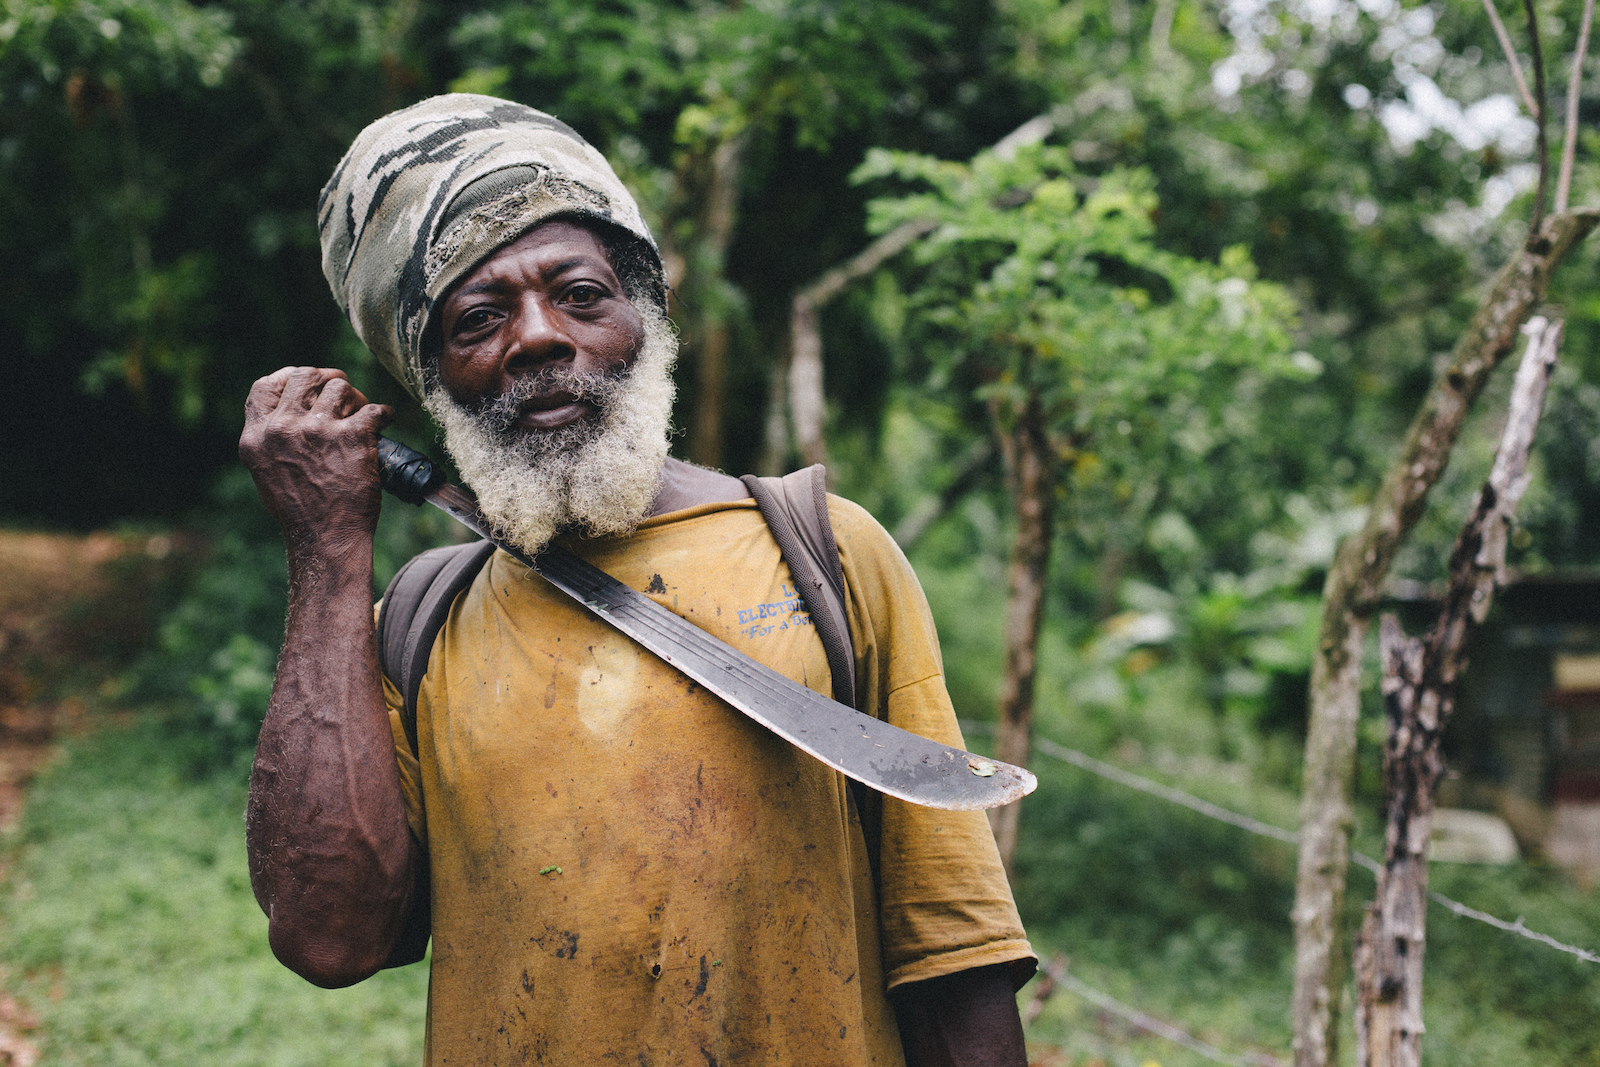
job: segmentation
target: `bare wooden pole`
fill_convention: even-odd
[[[1444,470],[1471,407],[1494,370],[1513,347],[1520,327],[1543,300],[1552,274],[1571,250],[1595,228],[1600,212],[1583,211],[1551,216],[1494,280],[1415,417],[1400,452],[1374,497],[1363,529],[1342,543],[1325,583],[1319,639],[1313,662],[1295,903],[1291,914],[1296,934],[1295,980],[1292,1003],[1295,1067],[1325,1067],[1334,1062],[1337,1000],[1343,979],[1342,916],[1351,819],[1350,788],[1353,773],[1364,641],[1394,556],[1420,517],[1429,492]]]
[[[1424,1029],[1422,993],[1427,903],[1427,849],[1437,786],[1443,772],[1442,733],[1454,710],[1457,682],[1466,665],[1465,644],[1473,629],[1486,618],[1496,587],[1503,582],[1506,547],[1515,512],[1530,480],[1527,465],[1562,336],[1562,322],[1535,318],[1527,325],[1528,345],[1515,380],[1506,424],[1492,469],[1452,552],[1450,579],[1441,613],[1426,639],[1407,638],[1393,614],[1382,617],[1380,640],[1388,731],[1384,757],[1386,827],[1384,860],[1355,951],[1357,1060],[1360,1067],[1420,1067]]]

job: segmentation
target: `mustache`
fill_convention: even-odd
[[[629,371],[629,367],[620,364],[605,371],[589,372],[558,364],[546,366],[516,379],[508,390],[496,397],[479,402],[472,411],[492,433],[503,436],[511,432],[528,402],[556,395],[592,404],[603,414],[624,390]]]

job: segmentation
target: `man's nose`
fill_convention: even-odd
[[[551,362],[572,359],[576,351],[575,344],[566,330],[563,318],[543,295],[529,294],[520,302],[514,328],[513,342],[506,354],[505,363],[509,370],[530,370]]]

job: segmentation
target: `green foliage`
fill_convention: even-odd
[[[940,27],[915,6],[883,0],[843,5],[822,0],[784,0],[768,4],[726,4],[702,0],[681,4],[626,0],[618,3],[507,4],[462,18],[452,35],[452,46],[471,60],[467,71],[452,84],[458,89],[509,91],[559,112],[612,142],[624,135],[637,136],[664,117],[676,143],[692,147],[725,140],[750,126],[769,131],[784,119],[795,123],[793,136],[801,147],[824,148],[840,126],[855,126],[885,110],[897,86],[909,83],[917,73],[909,47],[940,34]]]
[[[1009,160],[984,152],[969,165],[875,151],[855,176],[862,181],[891,176],[932,186],[931,192],[873,201],[871,225],[880,232],[911,219],[930,218],[938,225],[913,251],[919,272],[907,297],[908,343],[919,354],[908,373],[979,419],[972,401],[985,403],[998,431],[1005,433],[1027,404],[1040,403],[1057,456],[1073,477],[1068,499],[1090,492],[1110,509],[1073,505],[1076,522],[1098,511],[1109,516],[1152,483],[1160,501],[1218,463],[1230,443],[1247,449],[1260,431],[1258,394],[1274,379],[1308,380],[1319,368],[1307,354],[1289,354],[1295,307],[1282,288],[1259,280],[1243,249],[1228,249],[1214,265],[1158,248],[1152,216],[1158,206],[1148,172],[1114,170],[1079,187],[1066,149],[1028,146]]]
[[[246,768],[265,711],[283,625],[287,576],[282,546],[247,474],[241,470],[222,480],[214,497],[218,521],[211,529],[204,561],[160,627],[155,647],[127,673],[121,685],[126,696],[143,701],[164,701],[181,710],[170,723],[188,737],[187,748],[202,767],[217,764]]]
[[[894,177],[932,190],[871,203],[871,227],[881,232],[912,220],[929,219],[935,227],[912,251],[917,270],[891,317],[904,324],[905,374],[951,408],[957,429],[987,424],[1002,446],[1029,412],[1038,410],[1065,517],[1060,525],[1075,555],[1148,553],[1153,573],[1178,596],[1157,593],[1165,615],[1147,609],[1108,620],[1098,656],[1109,661],[1172,640],[1204,679],[1205,695],[1220,716],[1230,697],[1261,698],[1271,672],[1304,669],[1307,604],[1284,599],[1305,574],[1264,567],[1247,582],[1219,566],[1196,532],[1197,525],[1246,563],[1252,538],[1279,516],[1286,498],[1270,457],[1274,441],[1270,389],[1302,386],[1321,372],[1318,362],[1306,352],[1291,352],[1296,308],[1283,288],[1260,280],[1243,248],[1225,248],[1216,264],[1192,259],[1156,245],[1157,201],[1148,171],[1112,169],[1093,179],[1077,173],[1066,149],[1030,145],[1008,159],[984,152],[967,165],[875,150],[856,174],[858,182]],[[1128,656],[1124,669],[1135,675],[1148,665]],[[1121,584],[1114,572],[1089,580]]]
[[[5,844],[8,875],[0,901],[0,955],[6,960],[8,993],[19,994],[40,1017],[45,1063],[102,1067],[141,1067],[182,1063],[217,1065],[411,1065],[420,1061],[427,980],[422,966],[386,972],[353,989],[329,992],[313,988],[277,963],[267,944],[267,923],[251,895],[241,825],[243,782],[237,772],[194,780],[168,729],[146,722],[80,739],[31,791],[23,831]]]

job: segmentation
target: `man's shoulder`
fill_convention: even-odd
[[[827,499],[830,524],[844,564],[848,570],[853,559],[857,565],[875,564],[909,569],[909,564],[899,546],[892,536],[867,509],[847,498],[829,492]]]
[[[733,502],[749,499],[750,494],[740,480],[717,470],[669,457],[663,464],[661,475],[661,486],[650,510],[652,517],[707,504]]]

